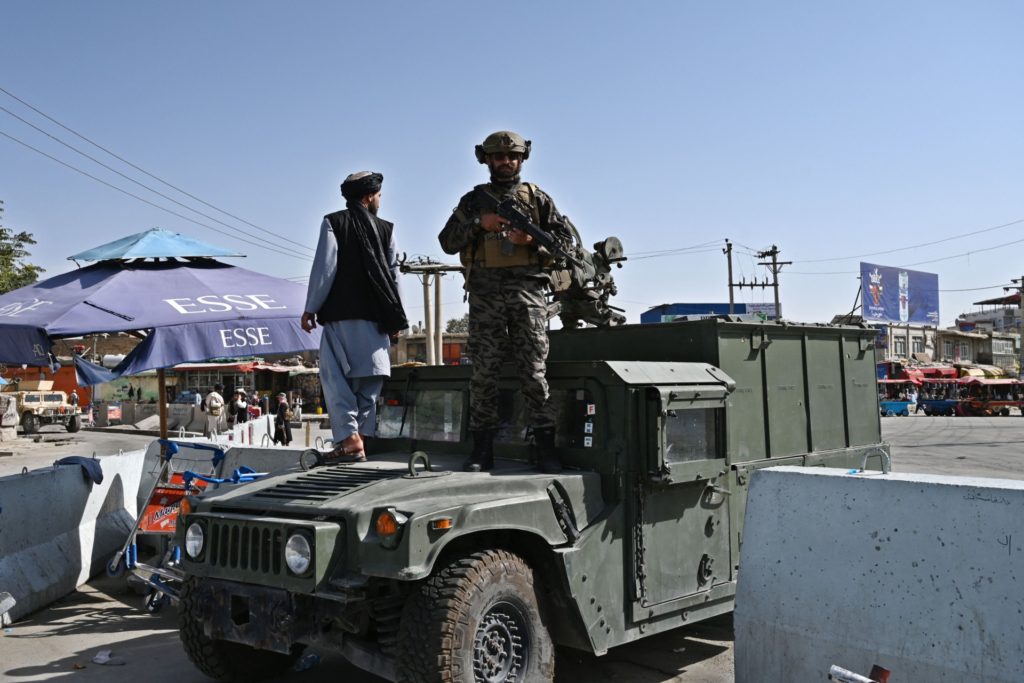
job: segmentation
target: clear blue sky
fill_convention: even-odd
[[[727,301],[725,260],[718,247],[727,236],[737,245],[736,277],[765,277],[748,251],[778,244],[784,261],[782,300],[787,318],[821,322],[850,309],[856,295],[858,255],[885,251],[862,260],[939,273],[941,289],[996,288],[941,294],[942,320],[948,324],[973,301],[1001,294],[1000,286],[1023,274],[1024,223],[934,244],[929,243],[1024,219],[1024,40],[1024,4],[1017,2],[517,2],[72,2],[6,0],[0,8],[0,87],[133,163],[218,207],[281,236],[275,238],[193,201],[103,154],[1,92],[0,105],[144,183],[292,253],[311,254],[322,214],[342,207],[337,184],[350,171],[372,168],[385,174],[382,216],[395,222],[401,251],[441,258],[436,236],[460,195],[487,176],[472,150],[493,129],[517,129],[535,144],[523,178],[538,183],[574,221],[588,244],[615,233],[631,255],[710,244],[698,250],[629,261],[616,277],[629,320],[661,302]],[[126,190],[227,232],[223,235],[141,203],[0,136],[0,198],[6,202],[5,226],[36,234],[33,259],[53,275],[72,267],[67,255],[156,225],[248,253],[241,265],[287,278],[308,275],[309,261],[240,242],[251,237],[183,209],[98,166],[0,110],[0,130]],[[422,291],[411,276],[402,284],[411,319],[422,320]],[[446,277],[446,318],[461,314],[460,279]],[[770,290],[745,290],[740,301],[771,301]]]

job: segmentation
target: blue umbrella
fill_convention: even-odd
[[[80,384],[94,384],[156,368],[160,384],[161,436],[166,436],[166,408],[164,390],[164,368],[182,363],[221,358],[298,352],[319,349],[320,329],[308,334],[299,326],[305,300],[304,286],[219,262],[207,257],[236,255],[220,248],[174,233],[156,229],[133,235],[74,256],[78,260],[99,260],[94,264],[0,295],[0,362],[16,364],[55,365],[52,349],[53,340],[98,333],[133,332],[145,338],[112,372],[75,358]]]
[[[289,353],[319,348],[319,328],[309,335],[299,327],[305,300],[305,286],[208,259],[183,261],[103,261],[0,296],[0,363],[52,365],[52,340],[105,332],[141,332],[146,338],[121,363],[110,378],[183,363],[217,358]]]
[[[68,257],[71,261],[99,261],[113,259],[155,258],[217,257],[243,256],[242,254],[208,244],[199,240],[159,228],[153,228]]]

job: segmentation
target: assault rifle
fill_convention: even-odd
[[[578,268],[583,268],[584,264],[567,250],[562,244],[551,235],[532,223],[530,217],[522,211],[515,197],[506,197],[497,203],[496,213],[507,220],[512,228],[521,230],[531,236],[536,244],[544,248],[556,258],[569,263]]]

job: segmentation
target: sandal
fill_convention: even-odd
[[[323,460],[325,464],[347,463],[362,463],[367,461],[364,450],[353,451],[349,451],[342,447],[339,447],[323,455]]]
[[[354,434],[337,444],[333,450],[323,455],[323,461],[328,464],[341,463],[352,463],[367,462],[362,440],[357,434]]]

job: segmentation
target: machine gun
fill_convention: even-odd
[[[613,236],[594,244],[592,253],[581,246],[579,234],[566,216],[565,221],[571,228],[578,246],[574,249],[582,262],[582,268],[573,266],[563,270],[556,270],[550,273],[552,301],[548,305],[549,318],[558,315],[564,328],[571,329],[587,324],[598,326],[614,326],[623,324],[627,321],[622,309],[609,305],[608,300],[618,292],[611,274],[612,264],[620,268],[626,259],[621,241]]]

